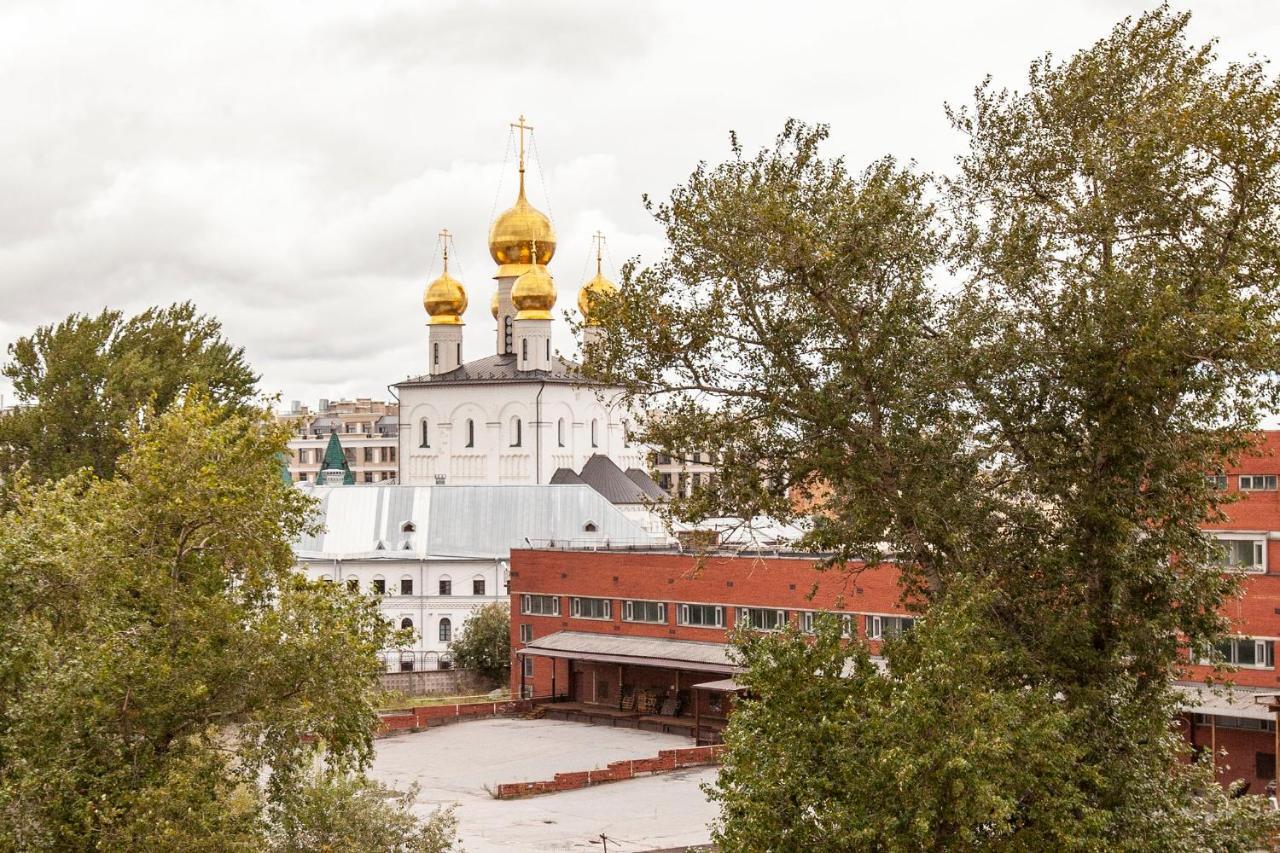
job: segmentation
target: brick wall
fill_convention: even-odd
[[[621,781],[640,776],[669,772],[682,768],[718,764],[723,746],[705,746],[660,751],[656,757],[624,760],[611,763],[604,768],[585,771],[558,773],[550,780],[498,784],[494,797],[498,799],[510,799],[577,789],[610,782]]]
[[[399,731],[417,730],[466,720],[511,715],[531,710],[531,702],[511,700],[500,702],[489,702],[420,706],[400,711],[384,712],[379,714],[379,725],[375,736],[382,736]]]
[[[1215,768],[1217,780],[1224,786],[1241,779],[1250,783],[1249,794],[1263,794],[1268,783],[1275,778],[1271,775],[1261,775],[1256,771],[1270,769],[1266,766],[1259,767],[1259,753],[1262,757],[1262,764],[1273,763],[1275,754],[1275,736],[1273,732],[1232,729],[1219,726],[1216,732],[1216,746],[1218,754]],[[1211,742],[1215,740],[1209,725],[1196,725],[1193,739],[1198,749],[1203,750],[1200,760],[1208,762]],[[1188,724],[1184,720],[1183,729],[1190,735]]]

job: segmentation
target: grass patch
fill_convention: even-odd
[[[510,699],[510,690],[502,689],[496,698],[492,698],[490,693],[455,695],[428,695],[410,696],[397,692],[386,693],[378,704],[378,710],[386,711],[403,710],[421,706],[446,705],[482,702],[501,701],[506,701]]]

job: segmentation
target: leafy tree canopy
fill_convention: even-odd
[[[1189,812],[1214,823],[1178,764],[1179,744],[1169,734],[1181,647],[1213,641],[1226,627],[1220,605],[1239,590],[1199,527],[1218,514],[1222,496],[1205,479],[1253,444],[1260,419],[1277,404],[1280,256],[1280,88],[1258,61],[1227,63],[1187,39],[1188,17],[1160,6],[1065,60],[1046,57],[1032,64],[1024,91],[978,85],[972,103],[947,112],[969,144],[952,175],[927,176],[889,157],[856,172],[821,152],[827,129],[789,122],[773,147],[748,157],[734,139],[731,160],[700,167],[654,211],[670,245],[653,266],[627,265],[619,294],[596,305],[607,335],[586,354],[589,374],[624,386],[647,416],[636,426],[637,438],[660,448],[714,448],[723,460],[716,483],[673,507],[688,517],[769,515],[800,520],[819,507],[803,543],[846,569],[891,559],[901,569],[908,606],[934,614],[956,608],[1001,640],[1003,665],[991,671],[977,642],[921,651],[954,669],[973,669],[1018,702],[992,709],[993,718],[948,717],[954,736],[972,743],[1022,727],[1044,736],[1038,748],[1072,756],[1073,776],[1044,776],[1076,809],[1077,827],[1058,825],[1065,813],[1019,800],[1003,838],[1061,839],[1066,847],[1180,846],[1151,821]],[[892,757],[920,787],[897,790],[929,832],[980,840],[993,816],[926,811],[946,793],[929,783],[939,720],[906,706]],[[742,750],[771,742],[777,730],[735,716]],[[735,837],[734,849],[788,849],[774,833]],[[977,583],[987,604],[974,610],[952,599]],[[986,767],[1022,791],[1016,767],[993,760]],[[909,680],[912,669],[890,656],[892,678]]]
[[[509,607],[506,603],[494,603],[484,604],[472,614],[460,635],[450,643],[449,647],[457,666],[479,672],[489,679],[502,684],[508,679],[511,665],[511,625]]]
[[[244,361],[243,351],[225,341],[218,320],[199,314],[190,302],[152,309],[127,319],[120,311],[106,310],[96,316],[74,314],[58,324],[45,326],[11,344],[3,372],[13,383],[22,407],[0,420],[0,481],[10,477],[25,463],[28,476],[38,482],[61,478],[87,466],[101,477],[112,477],[129,429],[139,424],[148,406],[162,412],[192,389],[200,388],[212,401],[232,409],[252,404],[258,378]]]
[[[297,839],[325,838],[330,850],[446,850],[447,823],[420,826],[362,774],[371,759],[379,649],[398,643],[374,601],[336,585],[308,582],[296,572],[290,544],[308,525],[310,500],[283,483],[275,466],[288,437],[262,409],[227,410],[201,394],[187,394],[163,414],[151,414],[130,431],[113,480],[98,479],[86,471],[39,485],[20,478],[13,488],[16,508],[0,518],[0,744],[0,849],[115,850],[294,850]]]

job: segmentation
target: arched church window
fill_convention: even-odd
[[[452,629],[451,620],[447,617],[440,619],[439,628],[439,641],[443,642],[447,642],[451,641],[452,635]]]
[[[550,361],[551,355],[550,340],[549,337],[546,341],[546,358],[549,363]]]
[[[439,364],[439,342],[433,342],[432,346],[433,350],[432,355],[432,362],[434,366]]]
[[[420,425],[421,436],[420,437],[420,447],[427,448],[430,446],[429,441],[429,435],[428,420],[423,418]]]
[[[456,343],[456,363],[460,365],[462,364],[461,356],[461,343]]]
[[[560,418],[557,423],[557,438],[558,446],[563,447],[565,446],[565,422],[563,418]]]
[[[511,421],[511,446],[518,447],[522,445],[522,421],[517,417],[513,417]]]
[[[475,436],[474,421],[469,418],[466,422],[466,429],[467,437],[465,446],[469,448],[474,447],[475,443]]]
[[[590,434],[591,446],[594,448],[598,447],[598,419],[592,419],[590,427]]]
[[[529,357],[528,352],[528,339],[526,338],[522,340],[522,361],[527,362]]]
[[[402,629],[413,629],[413,621],[411,617],[406,617],[401,620],[400,627]]]

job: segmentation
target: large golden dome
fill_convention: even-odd
[[[584,320],[584,324],[590,326],[599,325],[592,315],[592,309],[595,301],[602,299],[616,293],[617,289],[615,284],[598,272],[595,276],[584,284],[579,291],[577,303]]]
[[[492,258],[502,267],[516,267],[512,269],[500,269],[498,275],[511,275],[523,273],[530,264],[546,265],[554,256],[556,245],[556,235],[548,217],[530,204],[525,196],[523,174],[521,174],[519,193],[515,205],[499,215],[492,224],[489,237],[489,246]],[[533,259],[532,248],[536,244],[537,258]]]
[[[544,265],[535,265],[516,279],[511,292],[512,301],[518,311],[516,320],[552,320],[551,310],[556,302],[556,292],[554,282]],[[538,244],[539,256],[542,245]]]

